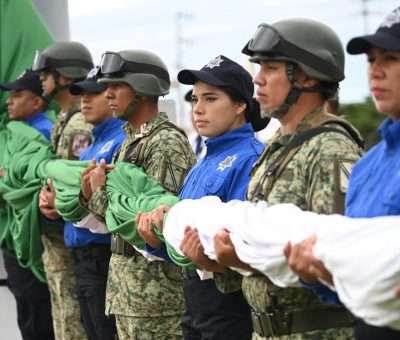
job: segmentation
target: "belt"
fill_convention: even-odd
[[[132,245],[125,241],[117,234],[113,233],[111,239],[111,252],[114,254],[128,256],[137,256],[142,254],[136,250]]]
[[[80,260],[88,258],[93,258],[102,256],[111,255],[110,246],[109,244],[99,245],[101,244],[94,244],[96,245],[91,244],[93,245],[82,246],[84,247],[75,248],[71,249],[71,254],[74,260]]]
[[[182,275],[182,279],[184,280],[188,280],[192,278],[199,278],[199,275],[198,275],[196,270],[194,270],[187,268],[182,268],[182,272],[181,270]]]
[[[351,327],[354,322],[354,318],[345,308],[338,309],[299,311],[286,313],[276,310],[272,312],[260,313],[252,310],[251,314],[254,330],[257,334],[263,337],[279,336],[318,330],[322,330],[346,327]]]

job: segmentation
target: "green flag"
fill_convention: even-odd
[[[36,9],[31,0],[0,0],[0,82],[3,83],[15,80],[24,70],[31,67],[35,54],[36,50],[42,50],[55,41]],[[0,91],[0,112],[2,113],[6,111],[5,101],[8,96],[8,92]]]

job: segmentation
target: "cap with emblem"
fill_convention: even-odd
[[[69,88],[70,93],[74,95],[80,95],[84,92],[96,93],[100,93],[106,90],[107,89],[107,85],[103,83],[96,83],[99,78],[99,66],[96,66],[89,72],[85,80],[72,84]]]
[[[223,55],[219,55],[206,64],[204,67],[199,70],[191,70],[187,69],[183,70],[178,73],[178,81],[184,84],[192,85],[199,80],[210,85],[229,88],[234,91],[237,95],[248,103],[251,101],[254,91],[254,87],[251,75],[241,66]]]
[[[347,52],[350,54],[359,54],[366,53],[372,47],[393,51],[400,51],[400,6],[388,14],[384,20],[378,28],[374,34],[357,37],[350,40],[347,46]]]
[[[253,97],[254,89],[254,85],[252,81],[252,75],[240,65],[221,54],[210,61],[203,67],[199,70],[193,70],[185,69],[180,71],[177,77],[179,82],[188,85],[192,85],[197,81],[201,81],[207,84],[228,89],[237,97],[241,99],[249,105],[250,109],[250,115],[246,119],[252,123],[254,131],[260,131],[268,125],[270,119],[261,117],[259,106]]]
[[[40,80],[40,76],[39,72],[34,71],[30,70],[26,70],[13,82],[0,84],[0,88],[4,90],[9,91],[16,90],[14,91],[28,90],[38,96],[43,98],[42,95],[43,90],[42,89],[42,84]]]

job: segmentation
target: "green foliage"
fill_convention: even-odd
[[[365,99],[364,103],[341,104],[338,114],[345,118],[357,128],[361,134],[365,141],[367,150],[380,141],[380,137],[377,131],[379,127],[382,122],[387,116],[377,111],[374,102],[370,96]]]

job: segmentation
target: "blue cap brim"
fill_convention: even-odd
[[[347,52],[353,55],[365,53],[369,51],[371,47],[375,47],[380,49],[392,51],[400,51],[400,39],[388,34],[384,32],[376,32],[375,34],[358,37],[351,39],[347,45]]]
[[[72,95],[81,95],[83,91],[84,92],[96,93],[100,93],[106,90],[107,90],[107,85],[103,83],[98,83],[95,81],[89,80],[85,80],[72,84],[69,88],[69,90]]]

